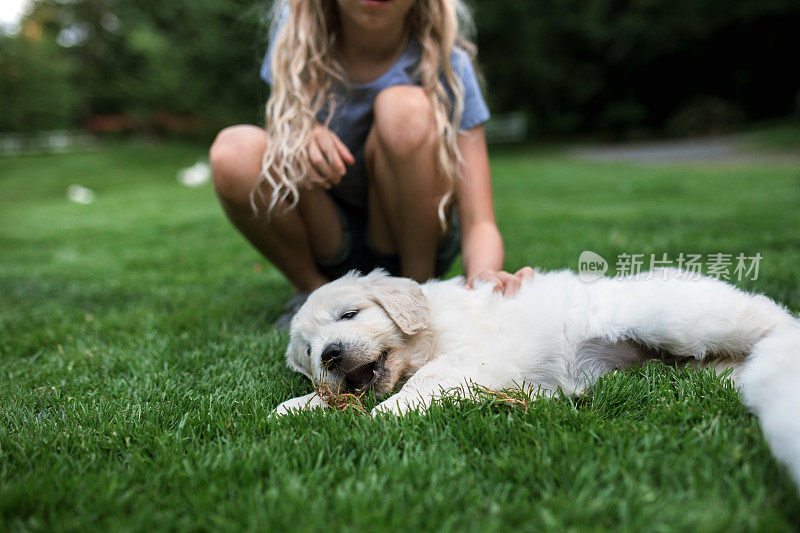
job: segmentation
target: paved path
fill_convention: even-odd
[[[800,152],[796,153],[785,151],[762,151],[754,149],[740,136],[717,136],[682,140],[641,142],[619,144],[574,146],[567,149],[568,154],[578,159],[597,161],[642,163],[666,162],[733,163],[740,162],[793,163],[800,164]]]

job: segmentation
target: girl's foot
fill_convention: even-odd
[[[306,301],[310,293],[308,292],[297,292],[283,305],[283,312],[272,325],[279,331],[288,331],[290,327],[292,319]]]

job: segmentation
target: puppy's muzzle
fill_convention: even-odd
[[[324,347],[321,356],[322,366],[329,372],[328,376],[329,380],[333,377],[330,372],[341,379],[341,383],[351,392],[363,392],[375,385],[385,374],[385,364],[388,353],[387,349],[382,351],[376,360],[365,362],[360,362],[352,357],[348,356],[346,347],[340,342],[334,342]]]

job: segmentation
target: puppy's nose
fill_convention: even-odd
[[[332,365],[337,363],[339,359],[341,359],[343,352],[343,348],[341,343],[337,342],[328,345],[325,347],[321,355],[321,361],[323,366],[328,367]]]

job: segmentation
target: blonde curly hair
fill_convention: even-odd
[[[290,210],[299,200],[299,186],[309,179],[310,163],[307,150],[310,144],[317,115],[324,109],[328,111],[324,125],[328,126],[336,107],[335,89],[348,87],[344,70],[335,53],[335,46],[339,33],[339,21],[336,0],[275,0],[272,9],[272,18],[274,42],[271,60],[272,88],[266,109],[266,128],[271,140],[264,154],[261,175],[251,195],[251,204],[256,211],[255,195],[258,194],[270,213],[278,204],[287,204]],[[436,164],[449,186],[438,207],[440,223],[445,224],[445,209],[453,196],[460,173],[461,156],[457,142],[464,101],[464,90],[460,79],[452,67],[450,59],[455,46],[463,49],[474,64],[477,49],[471,39],[474,29],[469,10],[461,0],[416,0],[406,19],[409,34],[421,44],[421,57],[417,70],[421,86],[432,102],[437,133]],[[268,201],[263,190],[263,183],[268,183],[273,191]],[[289,18],[285,21],[278,20],[287,13]]]

